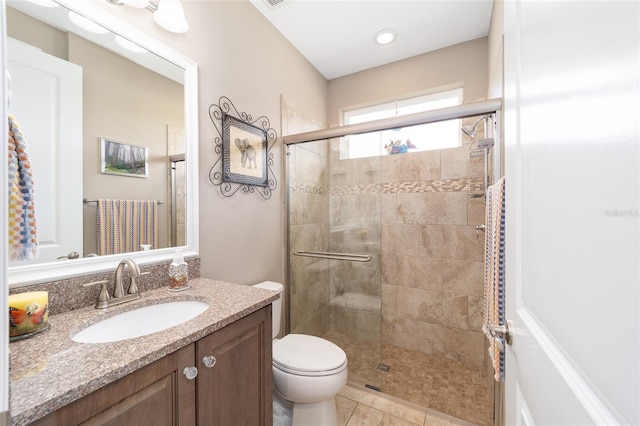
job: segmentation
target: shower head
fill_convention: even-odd
[[[461,129],[465,134],[471,138],[473,138],[477,129],[478,125],[484,120],[490,117],[490,115],[485,115],[480,118],[470,126],[463,126]]]

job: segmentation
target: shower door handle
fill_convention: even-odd
[[[495,337],[503,337],[508,345],[511,345],[513,340],[512,326],[511,321],[507,320],[504,325],[490,325],[489,328],[491,335]]]
[[[346,253],[322,252],[314,251],[296,251],[293,255],[301,256],[314,257],[327,259],[340,260],[362,262],[368,262],[372,259],[371,255],[356,254]]]

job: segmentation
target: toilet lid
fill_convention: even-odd
[[[334,370],[343,366],[346,362],[346,354],[341,348],[329,341],[315,336],[296,334],[288,334],[273,345],[273,362],[275,366],[285,370],[304,372],[324,372]]]

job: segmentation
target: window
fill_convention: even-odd
[[[351,135],[344,138],[341,144],[341,159],[349,159],[385,155],[398,152],[414,152],[456,147],[461,146],[460,121],[456,119],[437,123],[432,123],[357,135]],[[356,124],[386,118],[460,105],[462,101],[462,88],[440,92],[351,110],[344,112],[344,124]]]

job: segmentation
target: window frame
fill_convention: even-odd
[[[463,105],[463,87],[456,87],[418,95],[410,96],[368,105],[356,108],[344,109],[342,113],[342,120],[345,125],[356,124],[386,118],[433,110],[452,106]],[[377,132],[380,136],[380,143],[374,148],[362,149],[363,143],[363,138],[370,134],[347,136],[341,139],[340,148],[340,159],[353,159],[387,155],[384,138],[388,138],[390,142],[395,139],[389,138],[388,130],[386,136],[382,136],[382,132]],[[462,136],[459,131],[461,124],[461,119],[445,121],[452,128],[445,131],[453,133],[455,127],[455,138],[445,144],[438,144],[433,147],[429,146],[406,152],[420,152],[440,149],[453,148],[462,146]],[[352,143],[359,140],[360,147],[359,152],[355,153]],[[432,104],[431,108],[413,108],[411,107]],[[413,127],[435,125],[432,123]],[[450,103],[455,98],[455,104]],[[398,113],[403,110],[407,112]]]

